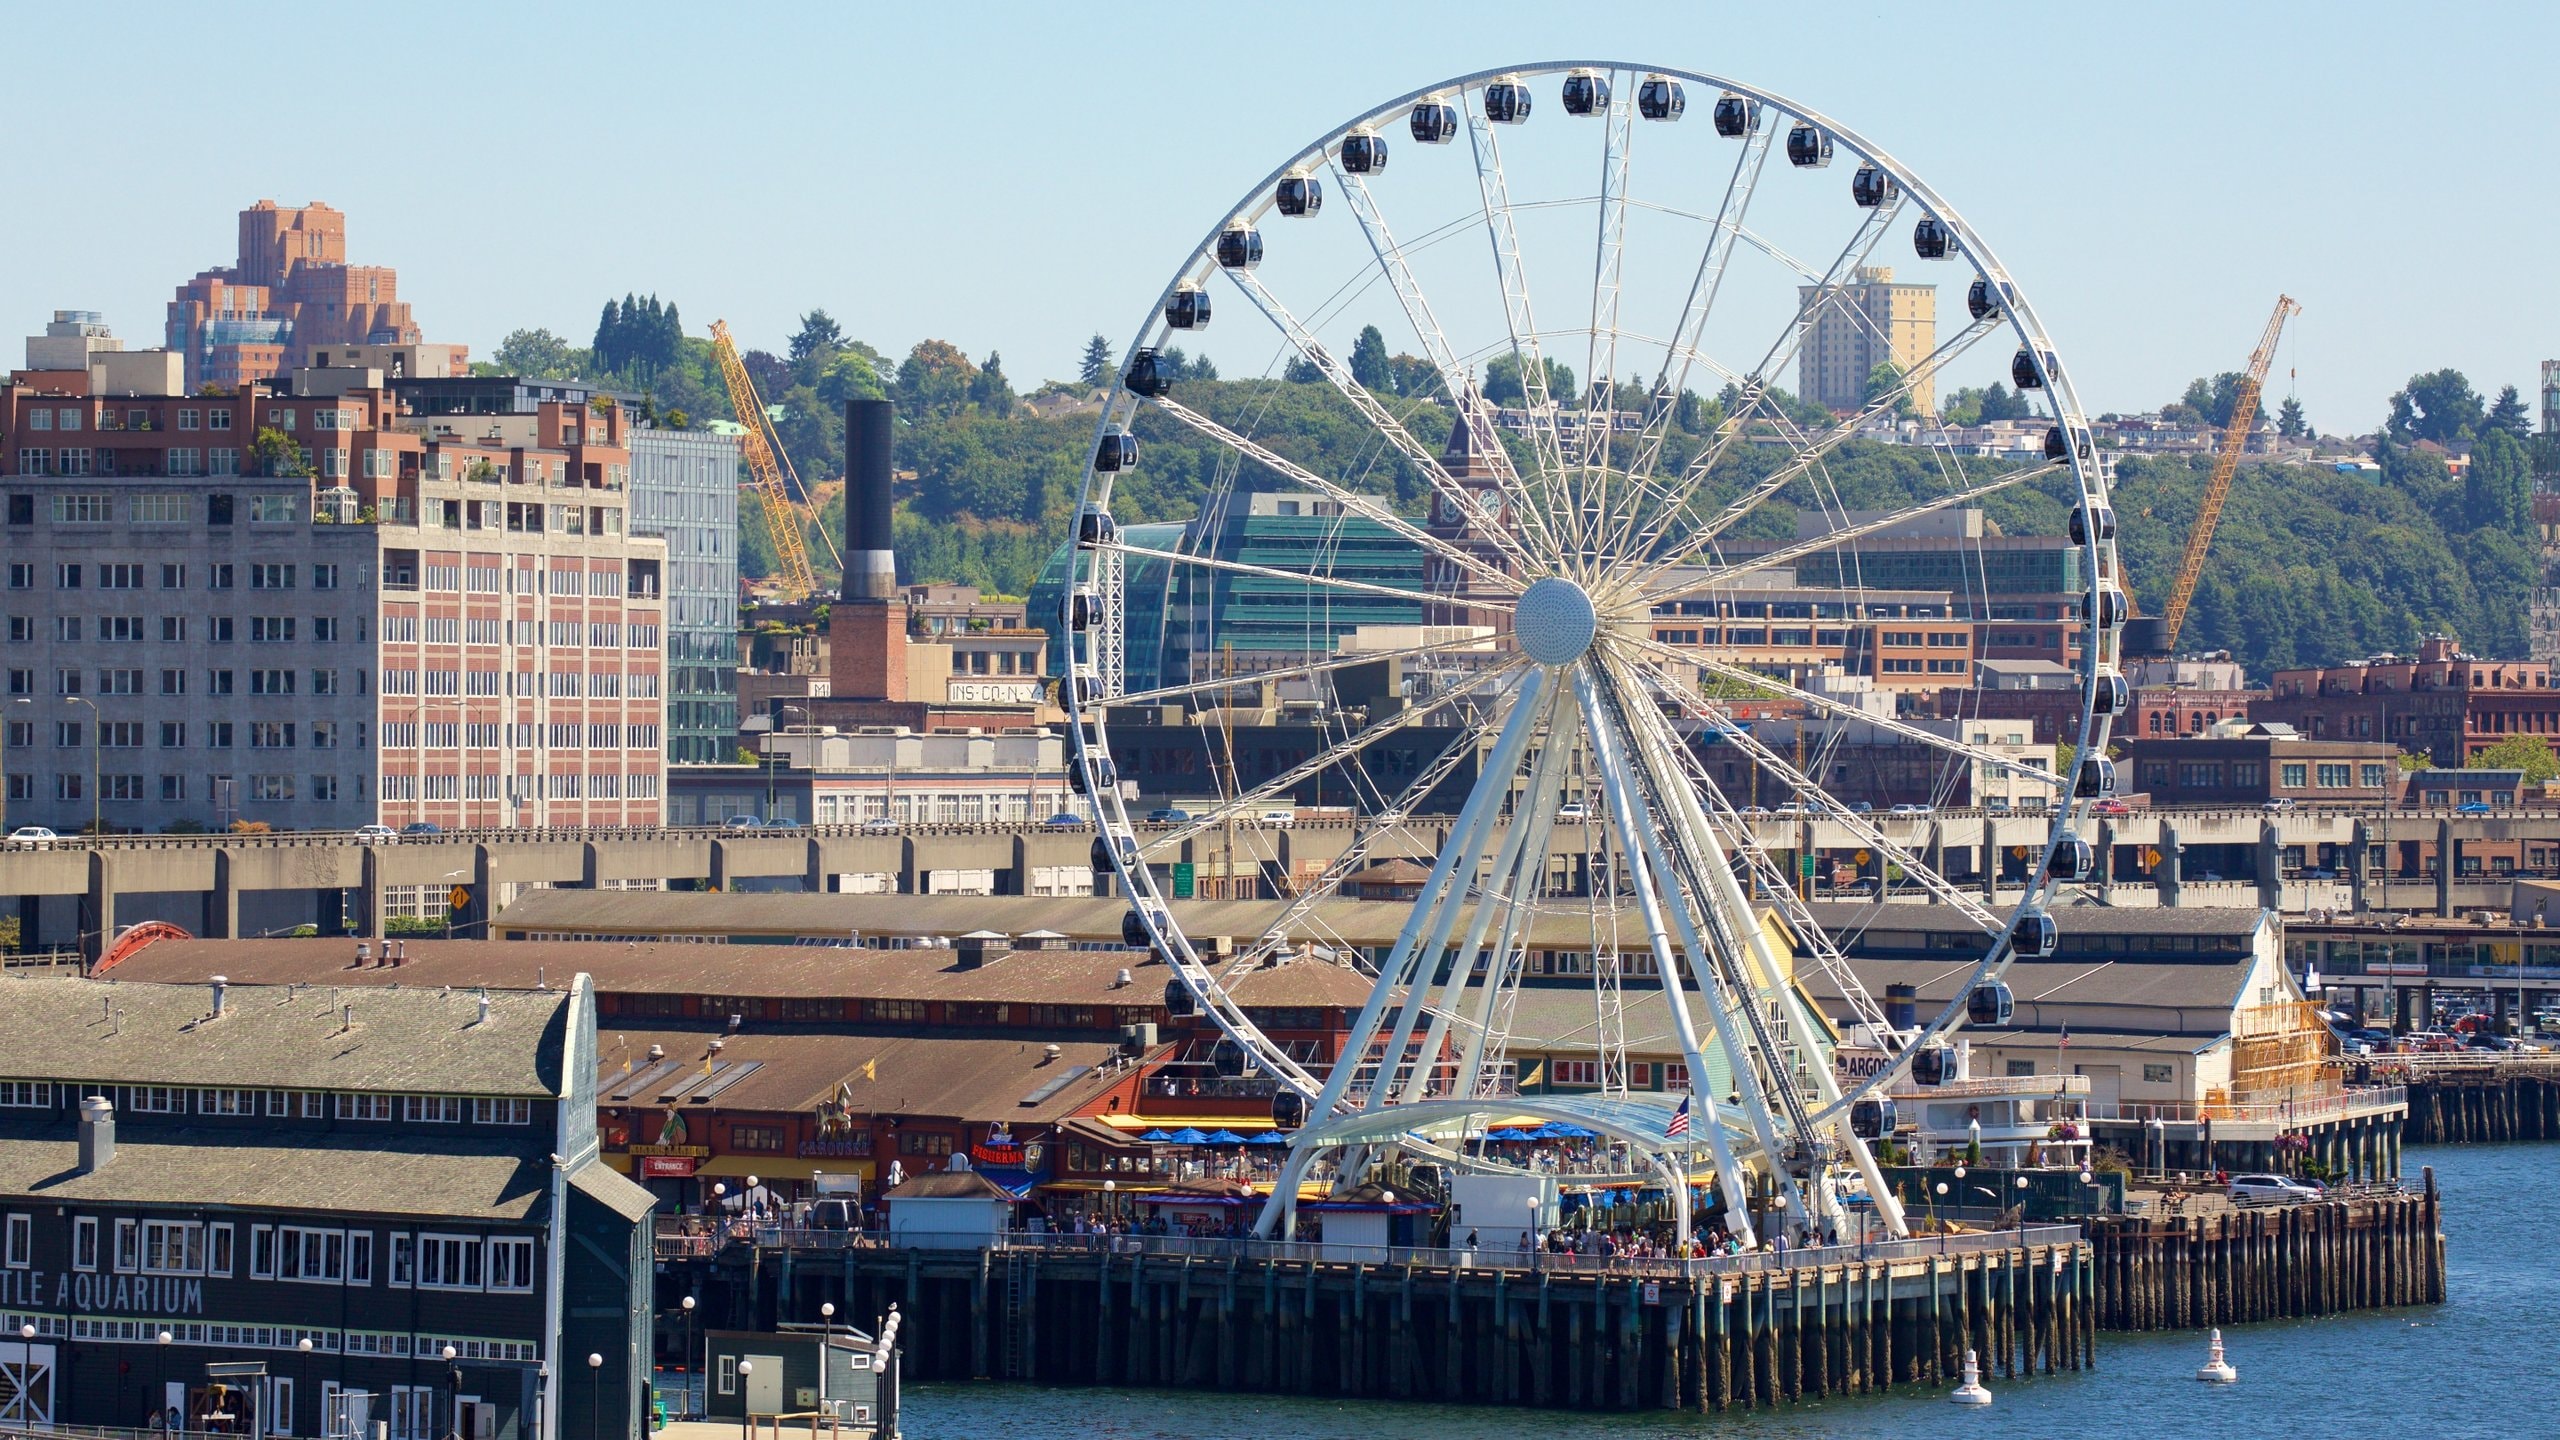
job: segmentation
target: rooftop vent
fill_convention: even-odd
[[[224,1015],[226,993],[228,984],[227,977],[222,975],[214,975],[210,977],[211,989],[211,1019],[219,1019]]]
[[[90,1096],[81,1101],[78,1141],[78,1166],[81,1173],[91,1173],[113,1160],[115,1147],[114,1106],[104,1096]]]

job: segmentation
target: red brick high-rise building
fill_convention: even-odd
[[[466,374],[461,347],[426,347],[408,304],[398,298],[395,269],[347,264],[345,215],[321,203],[289,210],[265,199],[239,214],[237,257],[233,266],[205,270],[179,287],[167,310],[166,344],[185,357],[185,382],[192,391],[211,383],[227,387],[278,378],[307,365],[359,364],[412,374]],[[377,353],[347,355],[350,346]]]

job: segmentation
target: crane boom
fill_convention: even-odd
[[[765,523],[780,566],[782,584],[797,599],[816,594],[817,582],[800,523],[804,513],[784,475],[788,460],[771,429],[769,417],[724,322],[715,319],[711,327],[714,350],[742,431],[741,447],[761,499]]]
[[[2257,413],[2263,385],[2285,322],[2301,308],[2288,296],[2281,295],[2236,389],[2232,412],[2224,429],[2217,461],[2203,495],[2196,523],[2188,538],[2161,620],[2163,650],[2173,653],[2216,528]]]

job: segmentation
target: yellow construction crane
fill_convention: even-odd
[[[2232,412],[2223,430],[2218,456],[2161,617],[2140,629],[2151,632],[2138,641],[2130,626],[2126,639],[2127,652],[2168,656],[2174,651],[2213,537],[2257,414],[2263,386],[2285,322],[2301,308],[2288,296],[2281,295],[2234,393]]]
[[[715,320],[711,327],[714,349],[742,430],[741,447],[762,502],[764,519],[780,568],[779,580],[792,598],[805,599],[817,593],[818,584],[801,525],[810,513],[798,496],[804,493],[779,438],[773,433],[767,412],[724,321]]]

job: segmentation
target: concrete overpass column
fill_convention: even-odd
[[[599,845],[592,841],[582,843],[580,886],[590,891],[600,889],[601,870]]]
[[[2158,847],[2161,857],[2154,876],[2160,904],[2167,907],[2174,907],[2178,904],[2182,883],[2182,851],[2176,827],[2163,822],[2159,827]]]
[[[2115,863],[2115,849],[2117,841],[2116,827],[2112,819],[2103,817],[2098,820],[2096,830],[2096,864],[2097,890],[2102,901],[2111,900]]]
[[[2367,891],[2367,861],[2370,844],[2370,832],[2366,822],[2360,819],[2352,825],[2346,867],[2346,873],[2350,882],[2351,908],[2356,915],[2366,913],[2371,907]]]
[[[360,856],[360,889],[359,912],[356,918],[356,934],[361,937],[378,939],[384,937],[387,920],[386,888],[381,876],[381,857],[376,847],[367,845]]]
[[[2459,858],[2451,819],[2439,819],[2437,830],[2437,915],[2442,918],[2450,918],[2453,914],[2452,889],[2454,872]]]
[[[1999,854],[1996,821],[1987,813],[1983,816],[1980,852],[1980,886],[1983,900],[1996,902],[1999,870]]]
[[[1011,873],[1011,889],[1006,889],[1000,876],[997,890],[998,894],[1024,895],[1028,893],[1030,861],[1027,835],[1018,831],[1011,837],[1009,852]]]
[[[900,840],[900,872],[898,878],[899,892],[907,894],[922,894],[924,887],[923,871],[918,862],[918,845],[911,836]]]
[[[1923,862],[1930,871],[1943,877],[1945,869],[1943,860],[1945,845],[1944,822],[1933,817],[1927,824],[1923,848]]]
[[[812,835],[806,842],[806,852],[804,870],[804,889],[811,893],[826,893],[828,886],[828,873],[825,866],[824,846],[816,836]]]
[[[108,855],[104,850],[93,849],[88,852],[88,887],[81,906],[78,926],[80,948],[84,959],[94,964],[112,942],[116,928],[116,898]]]
[[[709,840],[709,867],[708,886],[712,891],[725,893],[729,886],[729,858],[727,850],[727,842],[719,838]]]
[[[2282,836],[2273,820],[2263,820],[2257,847],[2257,885],[2260,908],[2281,912],[2283,905]]]
[[[226,847],[214,852],[211,885],[204,897],[204,918],[198,933],[205,938],[231,939],[239,938],[239,896],[235,871],[235,853]]]
[[[492,923],[500,908],[497,888],[500,882],[500,868],[489,844],[474,846],[472,897],[467,913],[459,917],[454,928],[458,935],[478,939],[490,938]]]

